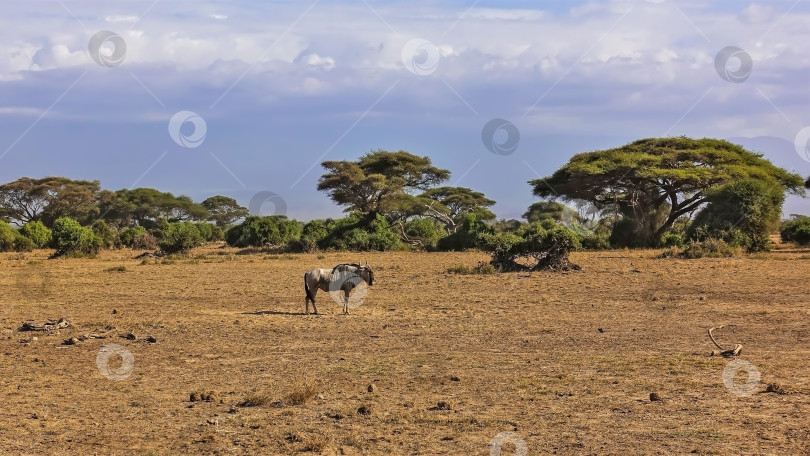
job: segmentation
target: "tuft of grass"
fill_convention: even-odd
[[[272,403],[272,398],[269,394],[256,392],[250,392],[244,397],[242,401],[237,404],[237,406],[242,407],[252,407],[263,406]]]
[[[297,385],[290,394],[289,393],[284,402],[288,405],[294,405],[292,406],[303,405],[317,394],[317,386],[313,383]]]
[[[304,444],[301,449],[302,452],[308,452],[323,453],[327,449],[329,445],[329,441],[322,436],[318,435],[316,436],[310,436],[305,439]]]
[[[104,272],[126,272],[126,266],[120,265],[121,266],[112,267],[104,269]]]
[[[165,258],[161,260],[160,264],[167,265],[172,265],[176,263],[176,260],[168,258]]]
[[[326,256],[324,255],[317,255],[316,258],[320,260],[322,260],[326,258]]]

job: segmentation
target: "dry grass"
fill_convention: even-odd
[[[273,398],[270,394],[259,392],[248,392],[241,401],[237,403],[237,406],[242,407],[257,407],[267,405],[273,403]]]
[[[317,385],[312,383],[296,386],[287,396],[283,402],[287,405],[296,406],[305,404],[305,403],[316,396],[318,390]]]
[[[522,437],[532,454],[809,454],[810,434],[806,425],[810,404],[810,376],[805,365],[810,352],[810,258],[807,251],[782,251],[750,258],[684,260],[655,258],[661,251],[578,253],[571,257],[583,272],[450,275],[449,267],[472,267],[488,258],[481,253],[299,254],[294,258],[211,247],[180,257],[140,261],[132,251],[102,252],[96,259],[47,259],[47,252],[0,255],[0,421],[3,451],[12,454],[340,454],[351,455],[432,454],[488,454],[493,438],[503,431]],[[305,316],[301,276],[306,269],[369,259],[376,277],[364,304],[345,317],[326,293],[318,293],[319,316]],[[724,386],[723,374],[730,360],[707,356],[713,348],[705,330],[723,324],[732,325],[714,333],[722,345],[744,344],[742,357],[761,372],[760,389],[750,396],[735,395]],[[127,373],[120,353],[110,357],[109,368],[126,373],[116,380],[104,376],[96,365],[103,345],[122,345],[132,356],[132,369]],[[64,317],[73,325],[67,329],[32,334],[15,332],[23,321],[41,322]],[[191,392],[213,392],[219,400],[189,402]],[[734,388],[745,387],[744,371],[731,381]],[[60,342],[75,337],[80,342],[66,347]],[[102,272],[123,265],[125,273]],[[82,337],[110,332],[104,339]],[[506,442],[503,455],[517,447]]]

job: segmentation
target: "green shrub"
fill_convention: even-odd
[[[213,236],[213,231],[212,226],[214,225],[204,222],[199,222],[194,224],[200,234],[204,242],[208,242],[212,240]]]
[[[12,252],[10,251],[22,252],[31,251],[35,247],[33,241],[22,235],[14,228],[6,222],[0,220],[0,252]]]
[[[108,225],[104,220],[98,220],[92,224],[91,228],[94,233],[100,240],[103,248],[110,248],[121,244],[115,230]]]
[[[580,243],[583,250],[608,250],[611,248],[610,239],[609,235],[605,234],[600,234],[592,233],[587,235],[580,238]]]
[[[166,218],[160,218],[156,220],[149,222],[146,227],[149,234],[150,234],[160,241],[165,235],[167,230],[169,229],[170,223]]]
[[[157,243],[161,250],[170,254],[184,252],[200,245],[204,242],[200,232],[194,224],[190,222],[182,222],[180,223],[170,223],[165,231],[163,236]]]
[[[301,226],[297,221],[287,219],[285,216],[275,215],[265,217],[253,216],[249,216],[240,224],[229,229],[225,234],[225,240],[230,246],[239,247],[249,247],[282,246],[287,244],[291,241],[298,239],[301,234]]]
[[[648,239],[643,226],[639,226],[639,222],[635,219],[631,217],[623,217],[615,222],[612,227],[609,239],[609,245],[617,247],[626,247],[633,248],[644,247]]]
[[[214,224],[205,222],[199,222],[195,224],[195,225],[203,238],[205,242],[213,242],[222,240],[224,236],[223,230],[218,226]]]
[[[25,224],[20,230],[20,234],[29,239],[30,239],[36,248],[46,248],[51,241],[52,233],[50,229],[45,226],[41,221],[33,221]]]
[[[660,247],[666,247],[664,248],[675,247],[683,247],[684,243],[682,236],[678,234],[670,232],[666,232],[662,237],[660,241]]]
[[[301,236],[299,242],[299,250],[306,252],[313,252],[317,249],[319,244],[327,237],[329,233],[326,220],[315,219],[303,225]]]
[[[81,226],[77,221],[68,217],[63,217],[55,220],[52,230],[52,246],[56,249],[55,256],[71,256],[76,257],[96,255],[100,249],[103,241],[89,228]]]
[[[476,247],[480,236],[487,233],[491,233],[494,231],[481,220],[473,214],[465,214],[463,222],[456,232],[442,238],[437,241],[437,249],[441,251],[464,251]]]
[[[508,271],[539,270],[545,269],[552,270],[580,269],[569,261],[570,252],[580,247],[576,234],[562,227],[557,227],[547,230],[539,224],[532,224],[513,233],[484,233],[479,236],[479,243],[482,249],[492,254],[491,264],[499,271]]]
[[[411,240],[418,241],[421,247],[429,251],[436,250],[437,243],[445,234],[444,230],[436,224],[435,220],[428,218],[417,218],[404,223],[404,232]]]
[[[810,217],[802,216],[798,216],[784,223],[780,230],[780,235],[783,242],[794,242],[802,246],[810,245]]]
[[[708,198],[709,204],[697,214],[694,221],[687,232],[687,238],[691,241],[701,241],[711,238],[721,239],[731,247],[743,247],[749,252],[765,251],[770,248],[769,234],[778,228],[785,191],[780,186],[773,186],[757,180],[750,179],[733,182],[711,192]]]
[[[147,234],[146,228],[139,226],[134,226],[120,232],[119,237],[120,244],[127,247],[133,247],[133,242],[137,236]]]
[[[319,248],[326,249],[361,251],[389,251],[401,248],[402,244],[397,233],[392,230],[383,216],[379,215],[373,220],[362,219],[355,215],[351,215],[340,219],[329,221],[326,228],[328,233],[319,243]]]
[[[13,242],[13,250],[17,252],[29,252],[33,250],[36,246],[32,240],[22,235],[18,235]]]
[[[710,237],[700,241],[691,242],[687,243],[685,247],[679,256],[686,259],[709,258],[727,258],[736,256],[741,253],[740,247],[735,247],[730,245],[724,240]]]
[[[220,241],[224,240],[224,231],[221,227],[214,224],[211,224],[212,233],[210,238],[209,241],[214,242],[216,241]]]

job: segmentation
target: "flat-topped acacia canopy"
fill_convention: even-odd
[[[656,239],[670,229],[677,218],[694,210],[707,201],[708,191],[731,181],[742,179],[753,179],[777,186],[792,194],[804,195],[803,178],[776,166],[762,156],[722,139],[674,137],[641,139],[621,147],[578,154],[550,176],[529,181],[536,196],[551,199],[573,200],[582,199],[603,207],[613,204],[623,215],[634,217],[642,223],[655,223],[651,228],[652,239]],[[653,217],[651,214],[665,212],[666,217]]]

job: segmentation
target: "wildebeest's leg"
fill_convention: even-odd
[[[315,302],[314,298],[312,301],[313,308],[314,310],[314,314],[318,314],[317,308]]]
[[[344,314],[348,314],[348,307],[349,295],[349,291],[348,289],[344,289],[344,299],[343,312]]]

